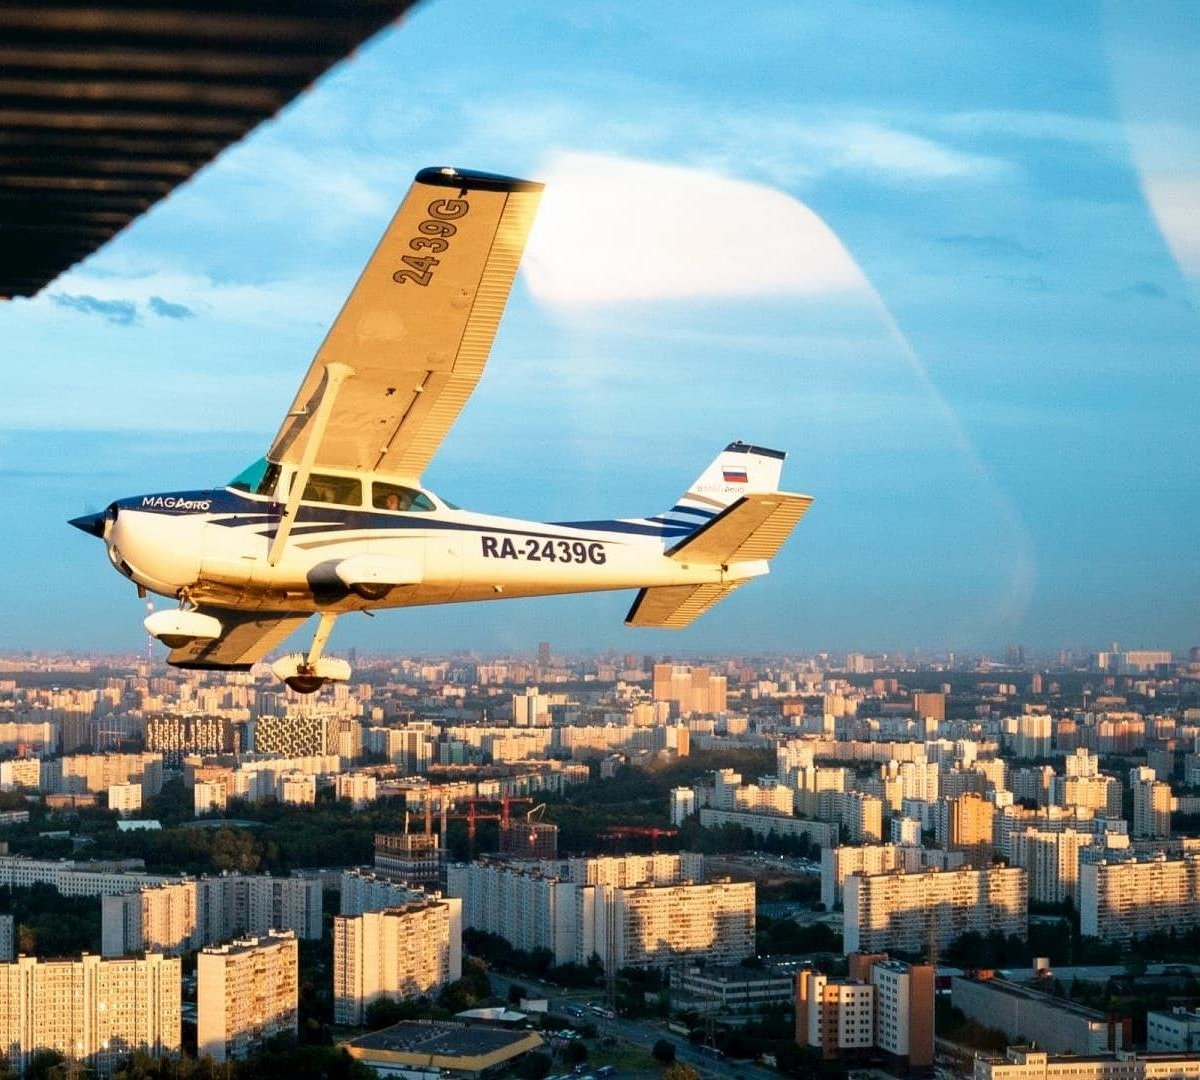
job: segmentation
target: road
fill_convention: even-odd
[[[649,1051],[658,1040],[665,1039],[675,1047],[677,1060],[694,1068],[704,1076],[719,1077],[741,1077],[745,1080],[780,1080],[780,1074],[755,1063],[716,1059],[683,1037],[668,1031],[664,1021],[639,1021],[618,1017],[610,1020],[589,1011],[579,1018],[594,1023],[602,1036],[606,1035]],[[569,1016],[568,1007],[577,1007],[597,995],[581,992],[566,995],[561,989],[532,978],[504,976],[489,970],[489,976],[500,997],[507,997],[509,986],[516,984],[525,988],[532,997],[539,997],[548,999],[550,1012],[562,1016]]]

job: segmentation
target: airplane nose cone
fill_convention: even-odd
[[[105,513],[101,512],[70,519],[68,523],[78,529],[97,538],[103,538],[105,522]]]

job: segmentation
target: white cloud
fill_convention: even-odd
[[[808,296],[869,290],[860,269],[832,231],[806,206],[781,191],[704,171],[595,154],[569,153],[554,155],[545,174],[547,187],[525,260],[527,279],[535,297],[553,306],[576,307],[600,304],[711,297]]]

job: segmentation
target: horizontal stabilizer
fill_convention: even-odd
[[[171,650],[167,663],[177,667],[189,669],[246,670],[280,644],[310,617],[302,613],[243,611],[214,607],[202,607],[201,612],[219,621],[223,630],[217,639],[199,638],[189,644]]]
[[[640,591],[625,621],[628,626],[673,629],[682,629],[749,579],[691,585],[649,587]]]
[[[772,559],[813,501],[811,496],[787,493],[774,492],[745,495],[700,529],[667,552],[668,556],[678,561],[727,565],[737,562]]]

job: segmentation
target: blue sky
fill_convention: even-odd
[[[1054,647],[1104,643],[1177,648],[1200,642],[1198,423],[1200,127],[1196,113],[1200,36],[1184,8],[1078,5],[762,3],[562,5],[429,0],[38,298],[0,307],[8,375],[0,452],[10,511],[0,546],[9,569],[1,647],[137,648],[142,606],[92,543],[62,521],[132,492],[192,488],[225,480],[265,449],[330,320],[418,167],[450,163],[548,180],[546,201],[486,376],[426,477],[430,487],[471,508],[555,520],[663,509],[726,441],[737,437],[790,451],[783,482],[817,499],[766,580],[750,584],[683,634],[624,629],[627,594],[398,612],[340,623],[334,643],[364,649],[525,648],[544,638],[561,646],[679,654],[703,650]]]

